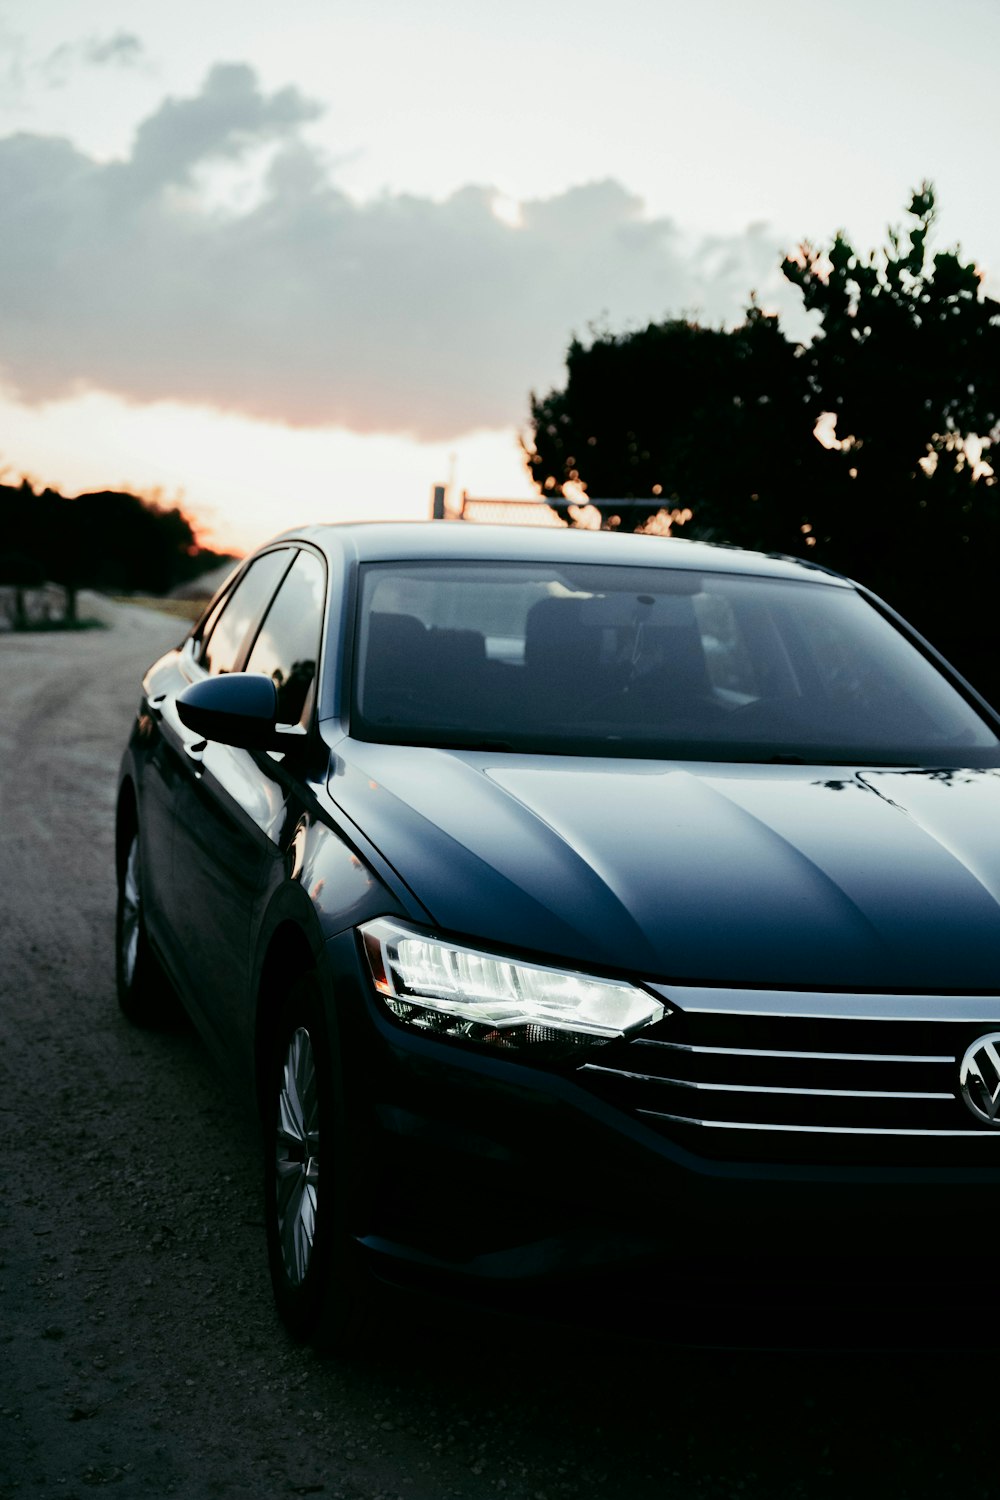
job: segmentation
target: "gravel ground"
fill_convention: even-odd
[[[969,1307],[970,1323],[981,1322],[984,1357],[945,1355],[900,1358],[712,1355],[520,1334],[493,1327],[442,1333],[415,1318],[399,1322],[352,1363],[326,1361],[288,1342],[271,1309],[262,1233],[257,1135],[191,1031],[144,1034],[121,1020],[114,1000],[112,834],[115,774],[143,667],[176,639],[179,623],[137,608],[102,607],[112,629],[0,641],[0,1496],[83,1497],[106,1485],[118,1496],[255,1497],[319,1494],[334,1500],[437,1500],[714,1497],[743,1500],[857,1496],[997,1496],[992,1308]],[[581,1309],[581,1319],[613,1323],[615,1309]],[[989,1208],[966,1232],[990,1233]]]

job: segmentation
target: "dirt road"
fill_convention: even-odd
[[[263,1247],[257,1136],[193,1035],[133,1031],[117,1014],[112,976],[112,818],[117,759],[135,709],[140,670],[177,638],[178,622],[127,608],[107,631],[0,639],[0,1496],[81,1498],[106,1484],[116,1496],[265,1497],[312,1493],[352,1500],[604,1497],[608,1500],[783,1500],[795,1497],[996,1495],[991,1309],[969,1309],[982,1320],[986,1361],[919,1359],[731,1357],[511,1338],[476,1328],[442,1336],[415,1322],[350,1364],[325,1361],[289,1343],[272,1313]],[[590,1307],[580,1320],[614,1326],[615,1309]],[[988,1208],[976,1233],[993,1224]]]

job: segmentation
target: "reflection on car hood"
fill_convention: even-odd
[[[697,764],[487,754],[353,742],[341,745],[329,786],[334,800],[380,849],[443,930],[493,943],[669,981],[881,990],[955,991],[1000,989],[1000,773]]]

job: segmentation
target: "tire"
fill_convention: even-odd
[[[340,1082],[341,1073],[314,976],[296,981],[284,1001],[271,1045],[264,1104],[265,1213],[270,1271],[277,1308],[292,1337],[331,1352],[346,1353],[356,1346],[370,1318],[371,1282],[352,1232],[359,1222],[361,1169],[351,1140],[350,1115]]]
[[[119,872],[115,935],[117,995],[121,1010],[133,1024],[151,1027],[167,1026],[179,1018],[179,1005],[153,952],[146,931],[142,888],[139,831],[133,827]]]

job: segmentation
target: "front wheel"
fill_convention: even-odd
[[[141,870],[139,833],[136,827],[131,833],[119,873],[116,913],[116,980],[119,1005],[128,1019],[139,1026],[163,1025],[177,1020],[179,1007],[152,949],[146,931]]]
[[[316,981],[308,977],[295,984],[287,996],[275,1032],[267,1081],[264,1127],[265,1171],[265,1211],[271,1279],[279,1312],[294,1338],[344,1353],[357,1343],[369,1316],[369,1281],[351,1230],[359,1196],[357,1188],[358,1169],[349,1132],[349,1116]]]

